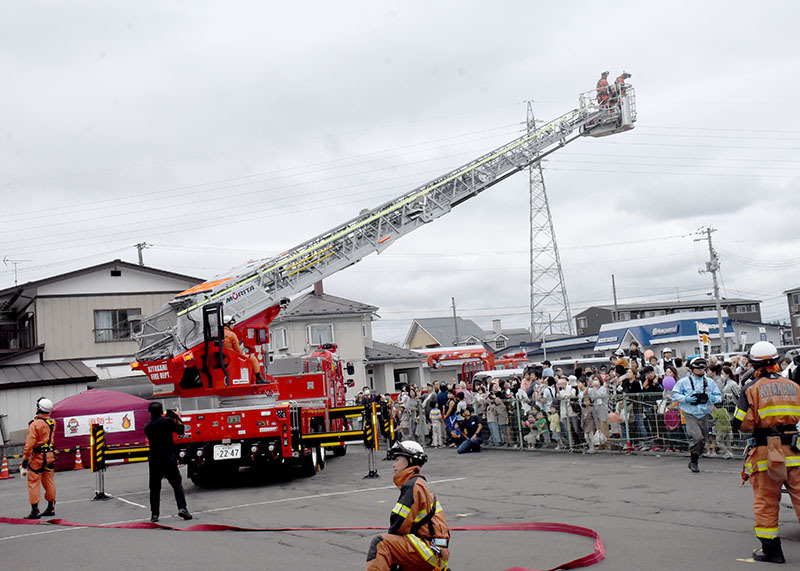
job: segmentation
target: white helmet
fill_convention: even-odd
[[[390,459],[394,459],[398,456],[404,456],[409,459],[409,464],[421,466],[427,461],[427,456],[424,452],[423,447],[417,442],[410,440],[406,440],[404,441],[398,441],[390,447],[387,453]]]
[[[770,366],[778,363],[779,359],[779,355],[775,346],[771,343],[767,341],[759,341],[754,343],[749,352],[749,357],[755,368]]]
[[[37,400],[37,409],[44,413],[48,413],[52,412],[54,406],[51,400],[42,396],[41,398]]]
[[[229,325],[233,324],[234,320],[234,316],[227,314],[225,314],[223,318],[223,324],[225,325]]]
[[[662,350],[662,354],[667,353],[671,353],[674,351],[669,347],[664,347]]]

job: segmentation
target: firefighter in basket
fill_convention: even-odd
[[[391,513],[388,532],[373,538],[367,556],[366,571],[387,571],[398,569],[405,571],[447,571],[448,550],[450,535],[442,507],[428,488],[425,477],[420,474],[421,467],[428,460],[421,445],[415,441],[397,441],[389,450],[389,457],[394,460],[394,483],[400,490],[400,496]]]
[[[732,425],[734,429],[753,433],[746,451],[742,475],[743,481],[750,480],[754,494],[754,531],[762,547],[753,551],[753,558],[761,562],[784,563],[785,559],[781,547],[778,519],[782,487],[786,485],[796,513],[800,521],[800,445],[798,441],[798,423],[800,419],[800,387],[792,381],[780,376],[779,355],[774,345],[765,341],[759,341],[752,346],[749,356],[754,368],[753,379],[746,384],[735,411]]]

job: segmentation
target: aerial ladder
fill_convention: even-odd
[[[240,375],[238,370],[224,370],[224,380],[214,384],[207,379],[208,357],[218,347],[221,354],[222,315],[232,315],[265,348],[268,334],[267,327],[292,296],[312,286],[316,282],[354,264],[374,252],[380,253],[400,238],[448,213],[454,208],[582,136],[601,137],[633,129],[636,118],[634,88],[627,83],[611,101],[599,101],[595,90],[580,94],[577,108],[427,183],[339,225],[274,257],[249,262],[224,276],[198,285],[179,294],[158,312],[142,321],[142,330],[137,336],[140,348],[136,355],[138,368],[145,371],[153,383],[172,385],[177,396],[190,390],[196,395],[198,389],[214,394],[242,395],[263,392],[265,387],[256,383],[252,375]],[[194,380],[185,378],[190,369]],[[202,352],[201,364],[196,358]]]

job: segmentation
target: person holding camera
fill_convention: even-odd
[[[678,402],[685,420],[686,431],[690,439],[690,461],[688,466],[692,473],[699,473],[698,460],[704,450],[712,411],[711,403],[718,404],[722,401],[722,395],[716,383],[705,375],[707,361],[702,357],[694,357],[689,362],[690,373],[678,381],[672,391],[672,399]]]
[[[753,558],[760,562],[785,563],[779,532],[779,512],[782,486],[786,489],[800,521],[800,445],[798,433],[798,423],[800,419],[800,390],[794,382],[779,375],[779,354],[774,345],[766,341],[760,341],[753,344],[749,353],[754,369],[753,380],[746,385],[735,410],[732,425],[734,429],[754,433],[746,451],[742,474],[743,480],[751,482],[753,489],[754,532],[761,544],[761,548],[753,551]]]
[[[186,428],[176,410],[167,410],[165,416],[163,405],[159,402],[153,402],[149,403],[148,410],[152,419],[145,425],[144,432],[149,442],[149,479],[151,518],[151,522],[155,523],[159,521],[161,482],[165,476],[173,489],[178,509],[178,515],[185,520],[190,520],[194,517],[188,512],[181,476],[177,464],[173,439],[173,434],[184,435]]]

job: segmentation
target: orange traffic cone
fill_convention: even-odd
[[[76,453],[75,457],[73,470],[80,470],[84,469],[81,456],[80,447],[76,447]]]
[[[7,458],[5,454],[3,454],[2,467],[0,470],[0,480],[12,479],[14,476],[11,475],[9,470]]]

